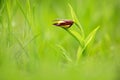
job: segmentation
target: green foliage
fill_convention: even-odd
[[[81,55],[84,55],[84,51],[86,51],[86,47],[87,47],[90,42],[91,44],[91,42],[95,35],[97,30],[99,29],[99,26],[96,28],[90,33],[88,35],[86,39],[84,39],[85,34],[83,33],[85,32],[80,24],[80,23],[71,5],[69,3],[69,6],[73,20],[74,20],[74,22],[78,28],[79,30],[80,28],[80,33],[79,33],[76,31],[68,29],[64,29],[73,36],[79,43],[79,47],[77,51],[76,58],[76,62],[78,63]]]
[[[27,80],[119,80],[120,68],[120,53],[119,55],[120,49],[120,37],[119,33],[120,27],[120,14],[119,16],[120,10],[120,1],[118,0],[60,0],[4,0],[0,0],[0,80],[22,80],[20,79]],[[66,31],[58,27],[52,26],[52,20],[57,18],[72,19],[76,22],[73,26]],[[71,35],[67,34],[68,31]]]
[[[84,31],[79,21],[79,20],[76,15],[71,5],[69,3],[68,5],[70,9],[72,18],[77,26],[80,30],[82,32],[80,32],[83,37],[84,37]]]

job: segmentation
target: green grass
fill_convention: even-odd
[[[0,0],[0,80],[58,80],[118,80],[120,79],[119,75],[120,71],[120,58],[119,60],[120,54],[120,31],[119,33],[120,27],[120,1],[118,0],[60,0],[5,0]],[[78,25],[74,24],[71,28],[67,29],[77,38],[72,37],[66,30],[52,25],[54,19],[67,19],[74,20]],[[84,52],[88,55],[81,56]],[[85,46],[81,47],[80,43]],[[98,30],[98,25],[100,26]],[[76,64],[77,61],[77,66]]]

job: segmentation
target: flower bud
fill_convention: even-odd
[[[75,21],[69,20],[54,20],[54,24],[53,25],[65,28],[68,28],[72,26],[74,22]]]

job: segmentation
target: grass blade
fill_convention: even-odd
[[[100,27],[101,26],[99,26],[95,28],[88,36],[85,40],[85,47],[87,47],[87,45],[91,42],[95,35],[97,31]]]
[[[68,62],[72,62],[72,60],[67,54],[67,52],[62,46],[58,45],[56,46],[61,50],[63,55],[66,59]]]
[[[76,63],[78,63],[79,59],[82,54],[83,50],[81,46],[79,46],[77,52],[76,59]]]
[[[82,55],[84,51],[90,42],[91,42],[95,35],[100,26],[99,26],[95,28],[88,36],[85,40],[84,47],[82,48],[79,46],[77,53],[77,58],[76,63],[78,63],[81,55]]]
[[[68,4],[68,6],[69,6],[72,18],[74,21],[76,25],[80,30],[83,37],[84,37],[84,31],[79,21],[79,20],[76,15],[71,5],[72,4]]]
[[[29,26],[30,29],[30,31],[32,26],[29,19],[28,18],[27,14],[22,6],[22,5],[19,0],[16,0],[17,4],[24,16]]]

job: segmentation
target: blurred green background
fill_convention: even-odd
[[[120,0],[0,0],[0,80],[57,80],[120,80],[119,73],[120,75],[120,17]],[[86,37],[96,26],[100,25],[100,28],[97,33],[93,45],[89,47],[90,51],[89,54],[91,55],[82,58],[78,65],[76,65],[73,63],[67,64],[67,63],[61,51],[56,45],[61,45],[67,52],[73,60],[75,60],[75,56],[78,46],[78,42],[70,35],[62,29],[58,27],[53,26],[53,20],[58,19],[72,19],[68,5],[69,2],[76,13],[78,18],[80,21],[82,26],[85,31]],[[71,26],[75,28],[75,25]]]

